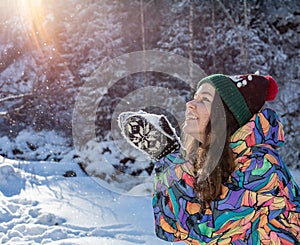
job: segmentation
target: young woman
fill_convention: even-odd
[[[155,230],[158,237],[170,242],[181,241],[192,244],[300,244],[300,191],[286,166],[278,154],[277,149],[283,145],[284,137],[282,125],[276,113],[270,109],[262,109],[265,102],[274,99],[278,91],[276,83],[272,77],[252,74],[237,76],[228,76],[221,74],[215,74],[200,80],[194,99],[186,103],[186,118],[183,129],[185,135],[183,147],[165,117],[144,113],[124,113],[119,119],[119,124],[124,137],[134,146],[157,160],[155,170],[153,204],[155,223]],[[224,141],[219,139],[224,135]],[[220,111],[220,102],[223,107]],[[162,145],[166,146],[162,151]]]

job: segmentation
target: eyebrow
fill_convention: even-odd
[[[205,94],[210,96],[213,97],[213,96],[210,92],[204,91],[205,92],[201,92],[199,93],[204,95],[205,95]]]

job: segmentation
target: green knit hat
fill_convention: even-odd
[[[278,91],[278,87],[277,84],[273,78],[269,76],[262,76],[254,74],[243,75],[229,76],[221,74],[216,74],[203,78],[198,84],[197,89],[204,83],[209,83],[214,86],[216,90],[222,99],[234,116],[239,124],[241,126],[248,122],[251,117],[260,110],[266,101],[274,100]]]

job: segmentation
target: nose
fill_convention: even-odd
[[[195,109],[196,108],[195,103],[194,105],[195,100],[191,100],[187,102],[186,105],[186,109]]]

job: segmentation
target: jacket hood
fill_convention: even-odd
[[[245,124],[236,131],[231,137],[231,141],[230,146],[235,154],[239,155],[244,154],[253,146],[260,145],[268,145],[274,148],[278,148],[284,144],[284,133],[282,124],[276,112],[269,108],[267,108],[256,114]]]

